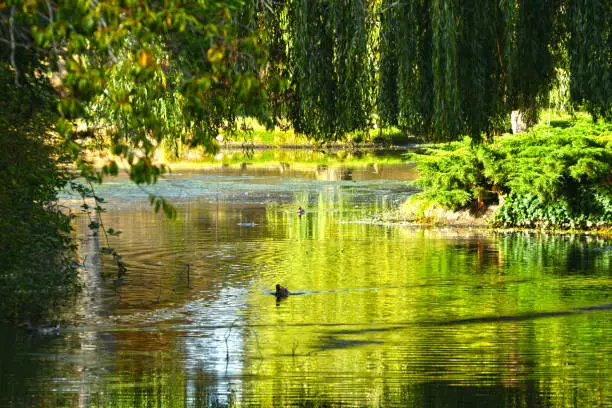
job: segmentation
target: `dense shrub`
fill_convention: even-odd
[[[559,127],[539,125],[527,134],[501,136],[489,144],[474,145],[468,140],[428,149],[425,155],[417,155],[421,177],[418,183],[423,187],[422,197],[454,210],[499,200],[502,204],[495,219],[497,225],[506,226],[556,228],[590,228],[612,224],[612,144],[610,140],[612,124],[594,124],[581,119],[571,127]]]
[[[530,193],[521,194],[511,193],[506,199],[503,205],[496,214],[495,221],[498,225],[534,228],[582,229],[612,225],[612,193],[602,194],[596,191],[585,189],[580,194],[581,202],[588,204],[587,208],[578,209],[571,203],[571,199],[563,198],[550,202],[544,200],[536,194]]]
[[[0,320],[23,321],[34,321],[51,317],[54,307],[69,299],[78,288],[76,270],[72,262],[73,243],[70,234],[70,218],[61,212],[56,203],[56,192],[71,178],[62,164],[62,158],[49,140],[47,130],[54,119],[53,101],[45,97],[53,94],[43,84],[23,83],[18,92],[6,85],[12,73],[4,67],[0,67],[0,90],[0,107],[5,114],[0,119]]]
[[[478,198],[487,182],[484,173],[483,162],[478,158],[477,151],[471,145],[470,140],[466,138],[463,142],[453,142],[446,144],[427,148],[419,154],[411,154],[411,158],[416,158],[418,162],[418,167],[421,177],[416,183],[424,190],[418,195],[423,199],[437,203],[446,208],[456,210],[470,206],[472,202]]]
[[[3,159],[0,168],[0,206],[3,212],[0,221],[0,320],[39,320],[50,316],[57,305],[65,300],[76,290],[77,276],[71,258],[72,241],[70,237],[70,219],[54,205],[56,187],[63,182],[47,154],[48,150],[38,141],[27,138],[20,139],[14,136],[9,140],[0,134],[3,155],[10,154],[11,158],[10,165]]]

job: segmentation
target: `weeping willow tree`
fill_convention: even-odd
[[[538,2],[527,2],[488,0],[435,0],[430,2],[415,0],[400,2],[385,0],[381,11],[380,78],[378,106],[384,124],[398,124],[409,131],[430,136],[439,140],[452,140],[467,134],[478,140],[482,133],[491,133],[503,129],[505,117],[512,108],[536,113],[538,104],[551,86],[554,69],[552,49],[556,41],[555,25],[558,21],[557,15],[564,12],[559,0],[546,0]]]
[[[567,6],[569,40],[568,44],[569,64],[571,79],[570,85],[572,101],[577,104],[583,104],[596,120],[600,116],[609,120],[612,119],[612,3],[608,0],[569,0]]]
[[[565,10],[562,0],[549,0],[533,2],[522,2],[518,3],[514,0],[506,0],[503,5],[503,11],[507,25],[505,44],[505,58],[508,75],[508,104],[511,109],[517,109],[523,112],[524,120],[530,125],[536,123],[538,111],[543,102],[547,102],[547,96],[555,80],[555,66],[564,64],[559,51],[562,38],[562,28],[564,24]]]
[[[347,132],[366,129],[371,109],[371,87],[373,75],[372,59],[368,45],[372,29],[370,18],[370,4],[364,0],[296,0],[291,2],[289,11],[290,15],[289,33],[291,52],[290,60],[292,69],[291,83],[293,96],[290,107],[289,116],[296,130],[312,136],[316,139],[335,140]]]
[[[510,111],[519,110],[528,126],[535,123],[540,109],[549,105],[549,96],[557,81],[556,68],[571,74],[571,98],[578,107],[586,107],[595,117],[612,117],[612,2],[605,0],[355,0],[252,0],[263,13],[261,28],[266,33],[264,41],[268,46],[269,97],[276,115],[286,115],[298,131],[320,140],[336,140],[347,132],[369,128],[373,112],[382,126],[397,126],[409,132],[435,140],[454,140],[468,134],[474,140],[507,130]]]
[[[267,97],[267,114],[270,120],[270,125],[286,126],[285,120],[287,116],[287,110],[291,100],[291,95],[288,84],[291,77],[289,58],[288,29],[289,25],[289,8],[290,0],[246,0],[238,19],[239,28],[242,35],[247,36],[254,33],[258,36],[261,44],[266,50],[266,62],[260,68],[259,76],[264,84]]]
[[[419,134],[430,133],[434,107],[433,98],[433,79],[431,55],[432,43],[430,14],[426,2],[418,0],[411,0],[401,3],[391,0],[384,0],[380,15],[380,46],[378,102],[379,114],[383,125],[397,125],[411,132]]]
[[[549,94],[556,82],[555,67],[570,71],[572,80],[572,97],[575,103],[586,106],[594,116],[610,116],[612,77],[610,72],[612,49],[612,2],[600,0],[552,0],[530,1],[506,0],[359,0],[288,0],[281,3],[287,8],[287,23],[269,25],[275,29],[286,26],[287,78],[291,83],[286,99],[288,115],[297,130],[318,139],[335,140],[345,132],[368,127],[370,111],[377,113],[381,126],[396,125],[409,132],[437,140],[454,140],[466,134],[479,141],[483,135],[507,130],[510,110],[519,110],[528,124],[534,123],[541,107],[548,105]]]

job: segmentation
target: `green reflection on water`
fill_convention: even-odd
[[[270,175],[253,178],[232,175],[233,179],[192,177],[180,184],[187,191],[224,185],[219,194],[191,196],[178,204],[179,218],[171,222],[127,198],[106,215],[105,222],[124,231],[113,244],[126,258],[131,269],[123,283],[114,281],[112,268],[94,255],[100,243],[90,237],[83,242],[83,255],[88,255],[87,290],[61,336],[47,339],[3,329],[0,344],[0,406],[287,406],[367,405],[372,406],[461,406],[542,407],[603,406],[609,403],[612,380],[611,317],[612,247],[609,241],[593,237],[500,234],[462,230],[422,230],[371,224],[371,215],[391,207],[411,189],[385,181],[361,183],[281,179]],[[269,293],[278,282],[295,293],[279,302]],[[81,237],[86,234],[84,218],[75,225]],[[308,210],[302,217],[295,212],[298,203]],[[191,267],[189,286],[186,279],[186,264]]]
[[[554,406],[574,406],[573,392],[580,388],[580,400],[598,405],[610,381],[610,349],[606,339],[610,324],[610,255],[590,251],[585,240],[562,237],[534,237],[457,232],[415,231],[397,228],[381,229],[372,226],[332,224],[349,230],[339,234],[344,239],[334,240],[296,227],[295,235],[301,238],[286,251],[292,253],[271,269],[287,271],[285,280],[300,288],[316,288],[315,293],[282,301],[277,309],[262,307],[255,319],[269,323],[273,327],[259,330],[259,340],[250,346],[269,358],[251,363],[260,377],[283,379],[256,382],[256,395],[276,397],[276,390],[297,390],[304,386],[303,377],[294,373],[314,374],[306,383],[315,382],[328,395],[340,396],[351,394],[358,400],[377,404],[390,394],[402,399],[406,384],[445,384],[469,387],[480,386],[484,394],[488,388],[502,385],[519,393],[536,393],[525,398],[543,398]],[[267,300],[254,293],[252,301],[256,304]],[[590,310],[589,305],[602,305],[602,310]],[[285,401],[291,401],[292,393],[286,391]]]

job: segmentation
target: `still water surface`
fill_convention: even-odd
[[[111,260],[97,254],[105,239],[90,236],[84,215],[74,222],[81,244],[85,290],[58,336],[39,336],[3,329],[0,338],[0,406],[180,407],[185,406],[275,406],[596,407],[612,406],[612,242],[597,237],[512,234],[446,229],[421,229],[381,224],[376,215],[392,210],[413,192],[414,169],[410,166],[378,164],[356,169],[320,167],[311,171],[293,171],[287,167],[176,173],[150,190],[171,198],[179,212],[173,222],[150,210],[146,193],[121,179],[110,180],[99,192],[109,200],[103,221],[123,233],[110,241],[130,266],[124,279],[117,281]],[[271,293],[277,282],[295,293],[279,302]],[[301,217],[296,212],[299,205],[307,210]]]

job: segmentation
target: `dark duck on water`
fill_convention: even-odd
[[[280,284],[276,284],[276,288],[275,295],[277,298],[285,298],[289,296],[289,292],[287,288],[286,287],[282,287]]]

